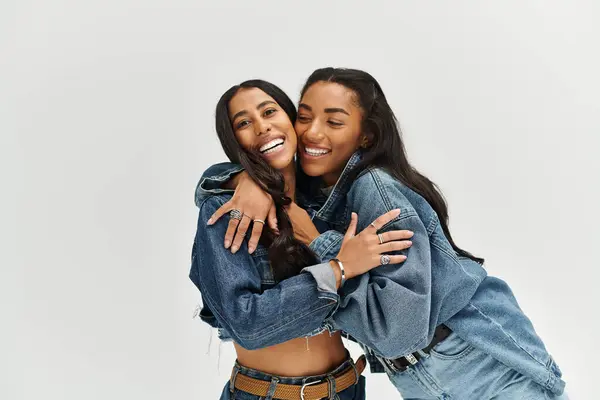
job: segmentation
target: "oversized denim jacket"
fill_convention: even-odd
[[[464,340],[555,393],[561,393],[564,388],[561,373],[528,319],[520,309],[508,285],[500,279],[489,276],[478,262],[457,255],[444,235],[436,213],[423,198],[381,169],[368,169],[351,182],[348,174],[360,161],[360,152],[352,156],[327,200],[307,199],[301,202],[322,234],[309,245],[324,263],[306,268],[299,275],[276,284],[272,280],[262,287],[287,295],[269,299],[264,308],[279,317],[264,322],[259,311],[250,306],[236,311],[233,316],[246,322],[245,328],[253,332],[258,348],[329,329],[345,331],[366,350],[373,372],[384,372],[383,364],[394,370],[389,360],[424,348],[431,340],[436,327],[444,323]],[[406,229],[414,231],[412,247],[402,252],[408,259],[402,264],[381,266],[350,280],[336,293],[334,276],[327,262],[338,254],[352,211],[359,215],[358,231],[364,230],[375,218],[395,208],[401,208],[401,215],[380,231]],[[223,195],[232,191],[219,188],[222,183],[241,170],[240,166],[228,162],[210,166],[196,188],[196,202],[200,209],[199,230],[213,233],[197,235],[190,276],[200,289],[204,298],[203,320],[221,328],[230,328],[227,321],[217,315],[209,297],[214,285],[219,285],[214,277],[194,276],[194,271],[223,269],[223,265],[205,266],[216,259],[204,259],[216,249],[221,249],[227,222],[212,231],[204,227],[205,222],[224,200]],[[222,274],[233,280],[234,268],[228,273],[213,271],[205,275]],[[234,297],[220,298],[223,304],[237,303]],[[247,252],[242,249],[235,256],[248,258]],[[302,289],[293,289],[297,281],[302,281]],[[260,262],[268,269],[265,255]],[[219,251],[219,261],[227,257]],[[254,289],[258,291],[258,274]],[[311,301],[305,296],[314,296]],[[265,272],[264,277],[272,276]]]

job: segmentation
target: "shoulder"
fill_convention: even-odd
[[[358,178],[354,181],[348,195],[348,201],[353,207],[373,209],[378,213],[383,213],[396,208],[401,208],[401,219],[411,217],[416,217],[420,219],[427,225],[433,224],[437,218],[437,215],[429,203],[422,196],[402,182],[385,169],[379,168],[369,168],[360,174]]]
[[[373,207],[380,208],[384,206],[386,212],[395,208],[400,208],[405,211],[404,215],[416,214],[408,192],[412,192],[408,187],[385,170],[380,168],[369,168],[361,173],[353,182],[348,193],[348,199],[353,202],[360,202]]]

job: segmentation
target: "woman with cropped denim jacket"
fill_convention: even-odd
[[[204,306],[200,318],[218,329],[221,339],[233,339],[238,357],[231,379],[223,391],[221,399],[299,398],[364,399],[364,378],[360,376],[365,364],[364,357],[354,364],[343,345],[340,332],[329,332],[322,326],[337,306],[339,299],[336,290],[344,281],[379,265],[383,258],[392,265],[405,261],[406,256],[383,254],[409,248],[411,232],[393,231],[378,235],[375,226],[383,226],[398,217],[400,210],[393,210],[375,218],[372,225],[356,235],[356,215],[335,255],[338,260],[319,263],[317,256],[302,240],[302,231],[312,239],[320,236],[307,213],[292,202],[295,198],[295,169],[296,135],[293,129],[296,111],[292,102],[280,89],[264,81],[250,81],[226,91],[217,106],[217,132],[232,160],[240,162],[275,199],[275,209],[279,224],[276,229],[266,229],[255,251],[230,252],[220,244],[228,226],[225,220],[209,223],[209,217],[230,198],[230,194],[216,194],[205,197],[197,203],[200,209],[196,237],[194,241],[190,277],[201,291]],[[231,215],[230,223],[252,224],[246,214],[236,210]],[[254,219],[253,224],[262,228],[264,221]],[[295,221],[293,228],[288,215]]]
[[[473,399],[526,399],[566,398],[561,373],[528,319],[521,310],[508,285],[500,279],[488,276],[482,266],[482,260],[457,247],[448,232],[446,205],[437,201],[442,198],[429,180],[418,173],[408,164],[394,116],[378,83],[364,71],[328,68],[314,71],[304,87],[295,126],[299,141],[298,201],[308,212],[321,234],[309,246],[323,261],[334,257],[353,213],[359,214],[358,229],[366,227],[372,218],[394,208],[401,208],[401,216],[382,228],[414,231],[413,246],[402,253],[409,257],[401,266],[382,266],[349,280],[339,291],[339,304],[319,322],[321,327],[332,331],[343,330],[361,344],[367,354],[373,372],[385,372],[404,397],[421,399],[438,398]],[[197,188],[196,200],[199,204],[208,194],[230,192],[223,182],[246,179],[241,166],[223,162],[206,171]],[[259,217],[266,217],[269,204],[250,203],[236,190],[236,202],[231,201],[211,218],[217,218],[233,205]],[[313,277],[324,292],[333,287],[333,274],[313,273]],[[336,166],[343,172],[334,179],[327,174]],[[225,235],[230,241],[237,227],[233,222]],[[234,242],[245,234],[245,229],[239,229]]]

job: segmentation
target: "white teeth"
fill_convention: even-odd
[[[271,150],[275,147],[284,143],[284,141],[282,138],[278,138],[271,141],[260,147],[259,152],[264,153],[271,152]]]
[[[306,153],[312,156],[318,156],[323,155],[329,153],[329,150],[316,148],[310,148],[306,147],[305,149]]]

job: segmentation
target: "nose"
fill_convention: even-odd
[[[255,132],[256,136],[259,136],[263,134],[267,133],[271,131],[271,123],[263,119],[260,119],[255,125]]]
[[[320,142],[323,138],[324,135],[322,133],[320,129],[318,123],[314,122],[310,124],[310,126],[305,130],[304,135],[304,136],[306,140],[312,143],[316,143]]]

